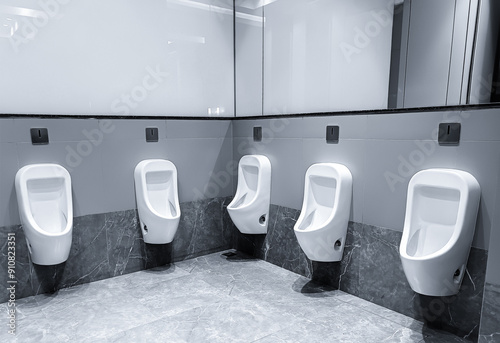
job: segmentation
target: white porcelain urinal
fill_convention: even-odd
[[[32,262],[39,265],[55,265],[64,262],[68,259],[72,241],[73,214],[71,184],[71,179],[67,170],[58,164],[33,164],[22,167],[16,174],[15,185],[21,223],[26,239]]]
[[[238,167],[238,179],[237,190],[234,198],[227,208],[229,214],[233,222],[240,232],[248,234],[263,234],[267,233],[269,209],[270,205],[271,174],[271,164],[268,158],[262,155],[246,155],[241,158]]]
[[[164,244],[172,242],[178,227],[181,212],[178,198],[177,179],[177,170],[174,164],[168,160],[158,159],[152,159],[148,160],[144,160],[137,164],[134,172],[136,199],[141,229],[145,243],[154,244]]]
[[[404,271],[411,287],[415,292],[430,296],[449,296],[458,293],[464,275],[470,249],[474,234],[480,198],[480,187],[476,179],[470,174],[464,171],[449,169],[428,169],[416,173],[409,182],[404,226],[400,249],[400,255]]]
[[[316,261],[329,262],[340,261],[342,257],[348,225],[352,195],[352,175],[346,166],[335,163],[318,163],[309,167],[306,173],[304,198],[301,213],[294,227],[294,231],[301,247],[309,259]]]

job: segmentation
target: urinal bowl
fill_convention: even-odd
[[[458,293],[464,276],[469,253],[474,234],[480,196],[480,188],[475,178],[467,172],[450,169],[429,169],[417,173],[410,181],[408,188],[408,194],[405,220],[400,248],[400,255],[404,272],[411,287],[417,293],[430,296],[450,296]]]
[[[172,242],[177,231],[181,213],[178,199],[177,182],[177,171],[175,165],[169,161],[160,159],[142,160],[136,167],[134,173],[137,206],[138,210],[140,225],[143,236],[144,242],[150,244],[166,244]]]
[[[59,234],[53,235],[42,233],[37,229],[24,229],[28,226],[22,224],[25,235],[32,262],[39,265],[56,265],[64,262],[68,259],[72,242],[72,228],[64,231]]]
[[[21,223],[25,236],[32,262],[39,265],[55,265],[65,262],[69,256],[72,240],[73,216],[70,175],[62,166],[55,164],[35,164],[26,166],[17,171],[15,184]]]
[[[308,258],[315,261],[326,262],[340,261],[342,258],[348,226],[352,196],[352,175],[346,166],[335,163],[319,163],[311,165],[306,172],[304,198],[301,213],[294,227],[294,231],[300,246]]]
[[[238,167],[238,180],[237,191],[233,200],[227,207],[228,212],[233,222],[240,232],[247,234],[263,234],[267,233],[270,202],[271,174],[271,165],[269,160],[266,156],[260,155],[246,155],[241,158]]]
[[[333,223],[333,222],[326,226],[308,231],[304,230],[294,230],[298,241],[301,248],[310,260],[322,262],[333,262],[342,260],[343,253],[347,231],[347,223],[341,222]]]
[[[401,259],[404,271],[411,288],[416,292],[423,295],[432,296],[450,296],[458,293],[466,271],[466,265],[470,249],[470,247],[454,247],[454,250],[444,251],[436,256],[426,256],[419,258],[402,256]]]

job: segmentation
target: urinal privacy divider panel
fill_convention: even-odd
[[[232,202],[227,207],[228,212],[233,222],[240,232],[250,234],[263,234],[267,232],[270,203],[271,177],[271,164],[268,158],[262,155],[245,155],[240,159],[238,167],[238,177],[237,190]]]
[[[140,224],[141,229],[145,243],[152,244],[166,244],[172,242],[178,227],[180,219],[180,206],[178,198],[177,173],[177,169],[171,161],[160,159],[152,159],[139,162],[134,171],[134,175],[136,198]]]
[[[352,198],[352,175],[346,166],[335,163],[318,163],[310,166],[307,171],[305,177],[304,198],[301,213],[294,227],[294,231],[302,249],[311,260],[326,262],[341,261],[346,237]]]
[[[464,274],[466,265],[474,234],[480,198],[480,186],[476,179],[469,173],[461,170],[435,168],[421,171],[415,174],[410,181],[408,188],[407,204],[403,232],[400,247],[400,255],[404,271],[411,287],[417,293],[432,296],[448,296],[458,293]]]
[[[73,216],[71,185],[71,176],[61,165],[47,163],[45,164],[33,164],[22,167],[16,174],[15,185],[21,222],[33,263],[43,265],[54,265],[66,261],[69,255],[72,238]]]

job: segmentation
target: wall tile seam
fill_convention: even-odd
[[[212,137],[168,137],[165,139],[164,140],[168,142],[169,141],[173,141],[192,140],[220,140],[225,141],[227,138],[223,136],[216,136]]]
[[[120,210],[114,211],[103,212],[93,213],[89,213],[73,217],[73,220],[77,220],[88,216],[101,215],[111,215],[117,213],[132,211],[136,211],[137,213],[137,208],[133,208],[131,209]],[[210,203],[217,200],[217,199],[228,198],[226,197],[215,197],[213,198],[206,198],[198,200],[179,202],[180,205],[183,205],[202,201],[205,202]],[[0,230],[3,229],[7,228],[11,226],[21,226],[23,225],[20,222],[14,223],[8,225],[0,226]],[[182,213],[181,211],[181,215],[182,217]]]
[[[375,225],[349,220],[349,224],[347,225],[361,225],[363,228],[368,227],[373,227],[377,229],[388,230],[394,232],[401,233],[401,235],[403,231],[392,228]],[[275,204],[271,204],[271,206],[276,206],[279,208],[283,208],[286,210],[299,211],[300,213],[301,209],[296,209],[288,207]],[[481,248],[479,247],[471,246],[471,248],[481,250],[487,253],[488,249]]]
[[[341,141],[361,141],[365,140],[364,138],[350,137],[340,137],[339,143],[331,144],[326,143],[326,137],[320,136],[322,137],[314,136],[290,136],[288,137],[276,137],[268,138],[268,140],[303,140],[314,141],[312,140],[320,141],[324,141],[325,145],[328,144],[328,145],[337,146],[343,142]],[[235,139],[246,139],[251,141],[251,143],[258,144],[267,145],[266,138],[265,136],[261,142],[254,142],[252,136],[233,136],[233,143]]]
[[[343,142],[341,141],[363,141],[367,139],[360,137],[344,137],[340,136],[339,138],[339,142],[334,144],[328,143],[326,141],[326,137],[322,137],[314,136],[315,137],[309,136],[304,136],[301,138],[305,141],[323,141],[325,145],[326,144],[333,146],[337,146]]]
[[[347,140],[352,141],[370,141],[387,142],[391,141],[396,142],[412,142],[417,141],[430,142],[434,142],[439,146],[437,139],[430,138],[426,137],[416,138],[417,137],[411,138],[373,137],[356,136],[346,137],[341,136],[339,142]],[[326,138],[321,135],[303,135],[301,136],[278,136],[272,137],[272,140],[279,139],[292,139],[315,140],[325,140],[326,144]],[[499,138],[483,139],[468,138],[460,140],[460,143],[498,143],[500,142],[500,136]],[[234,135],[232,139],[248,139],[253,140],[253,136],[249,135]],[[459,145],[450,147],[460,147],[460,144]],[[262,144],[264,142],[253,142]]]
[[[153,145],[156,143],[162,142],[184,140],[194,140],[215,139],[226,140],[227,138],[223,136],[214,136],[212,137],[165,137],[159,137],[159,142],[152,142],[149,144]],[[146,143],[145,138],[132,138],[132,139],[124,137],[125,138],[112,138],[104,139],[99,145],[101,147],[103,143],[122,142],[142,142]],[[79,143],[83,141],[89,141],[89,139],[83,136],[82,139],[76,140],[65,140],[49,139],[49,144],[42,146],[45,147],[50,147],[51,143]],[[27,144],[32,145],[31,141],[9,141],[5,142],[0,142],[0,144]],[[98,148],[98,146],[93,146],[94,148]]]

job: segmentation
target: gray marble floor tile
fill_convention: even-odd
[[[177,334],[175,329],[166,329],[166,324],[164,319],[160,319],[155,321],[138,326],[134,328],[117,333],[107,338],[106,342],[111,343],[166,343],[164,342],[173,343],[186,343],[187,341],[182,338]]]
[[[233,273],[237,272],[246,266],[253,266],[263,261],[245,254],[239,252],[237,253],[233,250],[226,250],[224,251],[218,252],[175,263],[177,267],[181,268],[191,273],[218,271],[228,273]],[[225,256],[226,252],[233,256]],[[235,252],[235,256],[231,254]]]
[[[217,289],[202,280],[195,274],[172,279],[167,282],[148,284],[143,286],[131,295],[135,297],[142,305],[146,307],[159,318],[172,315],[204,305],[208,303],[217,303],[223,300],[226,296]]]
[[[157,319],[151,312],[136,299],[130,296],[122,295],[120,297],[108,298],[102,298],[98,301],[68,302],[51,309],[49,313],[46,312],[47,326],[43,327],[43,330],[56,333],[65,333],[75,341],[83,341],[94,342],[97,340],[104,340],[108,336]]]
[[[195,308],[163,319],[165,330],[174,330],[178,336],[188,342],[252,342],[270,334],[297,325],[299,320],[283,313],[272,312],[247,302],[246,303],[240,302],[234,299],[227,299],[227,300],[217,303]]]
[[[344,304],[334,309],[326,316],[305,320],[300,324],[288,330],[283,330],[258,341],[259,343],[276,342],[292,342],[297,343],[304,342],[361,342],[365,343],[394,342],[418,342],[424,338],[421,334],[375,315],[365,312],[349,304]]]
[[[134,292],[136,291],[145,285],[152,285],[161,282],[163,282],[184,276],[189,275],[189,273],[183,269],[178,267],[174,264],[170,264],[165,266],[157,267],[128,274],[99,281],[107,287],[117,288],[127,292]]]
[[[385,308],[266,262],[232,251],[224,251],[165,266],[63,289],[51,294],[43,294],[17,300],[17,335],[13,337],[7,334],[7,330],[0,330],[0,342],[146,342],[193,343],[210,342],[308,342],[404,342],[435,343],[466,342],[459,337],[429,329],[423,323]],[[6,302],[0,305],[0,313],[6,313]]]

